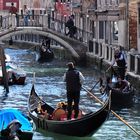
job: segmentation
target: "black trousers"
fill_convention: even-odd
[[[123,81],[125,79],[125,75],[126,69],[125,67],[118,67],[118,76],[120,76]]]
[[[77,118],[79,113],[79,105],[80,95],[80,91],[74,91],[76,92],[72,91],[73,92],[67,91],[67,101],[68,105],[67,108],[68,114],[67,115],[67,119],[71,119],[72,111],[74,108],[74,114],[75,112],[74,117],[75,118]],[[74,102],[74,106],[73,107],[72,102]]]

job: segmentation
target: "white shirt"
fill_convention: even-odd
[[[122,53],[119,58],[118,59],[118,60],[122,60],[124,58]],[[114,65],[116,61],[114,57],[113,60],[111,64],[113,66]]]

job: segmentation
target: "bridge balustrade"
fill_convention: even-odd
[[[66,19],[64,18],[57,19],[57,18],[52,17],[49,15],[30,15],[28,21],[28,25],[26,25],[24,19],[24,15],[18,15],[18,17],[17,17],[14,15],[8,15],[10,16],[2,17],[1,24],[2,22],[2,29],[19,27],[42,27],[47,29],[47,28],[57,32],[58,33],[62,33],[60,34],[67,35],[65,34],[69,31],[68,30],[65,26],[66,22]],[[79,28],[77,27],[76,26],[77,30],[77,31],[73,38],[77,40],[79,40],[84,43],[88,43],[88,41],[93,39],[93,33]]]
[[[11,17],[7,16],[3,17],[1,15],[0,20],[0,29],[4,30],[5,29],[9,29],[12,25],[12,21]]]

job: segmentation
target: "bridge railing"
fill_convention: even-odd
[[[33,27],[40,27],[47,28],[62,34],[65,35],[68,31],[67,27],[65,26],[66,22],[66,19],[64,18],[59,18],[59,19],[52,17],[49,15],[33,15],[33,16],[31,15],[29,16],[27,22],[25,22],[25,18],[24,17],[26,16],[22,15],[18,15],[16,18],[16,15],[8,15],[10,16],[2,17],[1,16],[1,21],[0,23],[2,24],[1,28],[4,29],[12,27],[28,27],[26,26]],[[80,27],[76,27],[77,29],[77,31],[73,38],[82,42],[87,43],[88,43],[90,39],[93,39],[93,33],[79,28]]]
[[[10,28],[12,25],[12,19],[11,18],[13,17],[9,16],[3,16],[5,17],[0,16],[0,29],[2,30]]]

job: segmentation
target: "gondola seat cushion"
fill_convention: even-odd
[[[66,113],[61,115],[61,119],[60,120],[62,121],[67,120],[67,111]],[[78,118],[81,118],[82,116],[82,112],[83,111],[79,110]],[[71,119],[74,119],[74,114],[75,114],[73,109]]]

